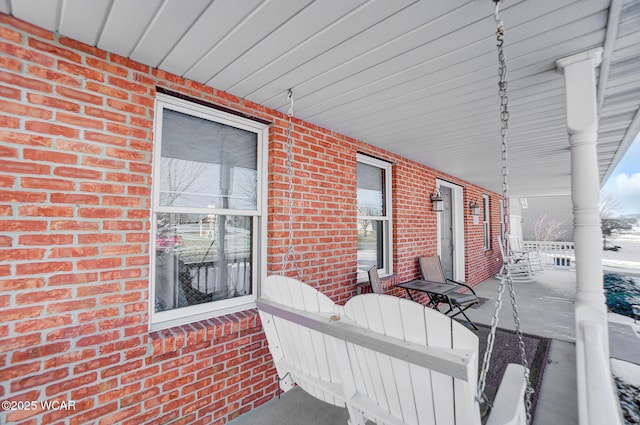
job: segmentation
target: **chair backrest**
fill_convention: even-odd
[[[394,356],[375,351],[371,346],[347,343],[355,385],[354,400],[362,400],[362,406],[378,406],[365,411],[366,415],[378,424],[457,424],[480,425],[479,407],[475,397],[477,385],[478,353],[478,337],[461,324],[442,314],[412,301],[387,295],[365,294],[349,299],[344,308],[346,317],[368,331],[402,342],[423,346],[427,353],[442,351],[452,358],[465,359],[464,378],[455,377],[438,359],[420,364],[408,361],[404,355]]]
[[[377,266],[373,265],[368,271],[368,275],[370,284],[373,292],[379,294],[384,294],[384,290],[381,283],[378,273],[377,268]]]
[[[446,277],[442,268],[439,255],[419,257],[419,263],[423,280],[426,280],[434,282],[447,283]]]
[[[340,372],[336,366],[339,362],[334,349],[334,344],[331,337],[297,323],[293,323],[259,308],[260,317],[274,363],[280,379],[280,386],[283,391],[287,391],[297,384],[308,393],[337,406],[345,406]],[[303,311],[329,316],[343,313],[343,308],[337,305],[328,297],[314,288],[295,279],[283,276],[272,275],[267,277],[261,287],[261,298]]]
[[[510,235],[508,236],[510,247],[511,249],[517,251],[524,251],[523,243],[522,242],[520,238],[514,235]]]

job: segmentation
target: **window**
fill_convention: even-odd
[[[500,222],[500,235],[501,239],[504,236],[506,223],[505,222],[505,217],[504,200],[500,198],[499,202],[500,214],[499,212]]]
[[[357,154],[357,208],[358,212],[357,223],[358,228],[357,232],[358,240],[357,252],[358,274],[359,279],[366,279],[366,271],[372,266],[376,264],[381,274],[392,274],[391,245],[392,238],[391,231],[391,172],[392,164],[363,155]]]
[[[256,297],[258,279],[265,254],[261,243],[264,225],[264,173],[263,145],[267,139],[266,125],[190,102],[159,94],[156,101],[155,141],[152,220],[151,263],[152,267],[150,309],[151,329],[160,329],[233,312],[252,307]]]
[[[488,195],[482,194],[483,204],[483,216],[484,238],[484,249],[487,250],[491,249],[490,221],[490,204]]]

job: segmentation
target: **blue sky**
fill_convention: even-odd
[[[620,203],[619,214],[632,213],[640,213],[640,133],[628,149],[616,168],[602,188],[602,192],[610,192]]]

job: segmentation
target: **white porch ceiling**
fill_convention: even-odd
[[[496,191],[501,191],[500,158],[494,8],[492,0],[392,0],[0,0],[0,11],[98,47],[286,112],[286,90],[293,87],[296,117],[358,139]],[[555,60],[597,47],[605,47],[605,59],[600,74],[599,89],[603,91],[598,153],[601,178],[609,174],[640,129],[640,2],[636,0],[505,0],[500,12],[506,28],[505,47],[508,69],[510,118],[509,141],[510,188],[513,196],[567,195],[570,190],[570,157],[566,130],[563,77],[555,71]]]

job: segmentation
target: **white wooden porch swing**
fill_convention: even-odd
[[[289,247],[283,258],[282,275],[271,275],[263,282],[257,306],[279,378],[281,390],[287,391],[296,385],[317,398],[348,409],[351,425],[364,425],[368,419],[378,424],[437,425],[451,424],[480,425],[483,421],[481,405],[489,403],[484,393],[505,286],[509,289],[522,363],[508,365],[485,423],[491,425],[524,425],[530,422],[532,392],[513,283],[509,267],[503,266],[487,347],[480,372],[478,366],[479,356],[478,337],[462,324],[437,311],[408,300],[386,295],[366,294],[353,297],[344,306],[336,305],[330,298],[302,282],[293,246],[293,205],[292,136],[293,92],[289,90],[289,125],[287,133],[287,167],[289,179]],[[508,220],[507,146],[508,108],[505,58],[502,50],[504,30],[499,15],[500,0],[494,0],[499,68],[504,219]],[[290,261],[294,264],[299,279],[283,276]],[[507,261],[509,250],[507,222],[502,231]]]

